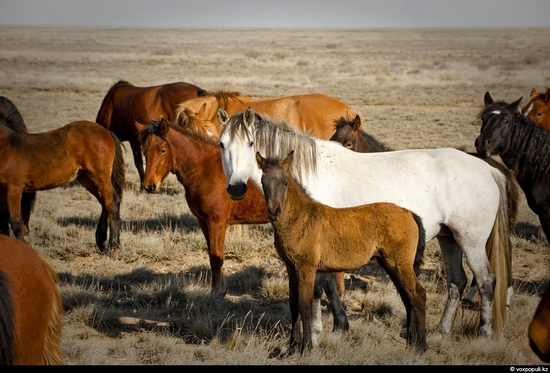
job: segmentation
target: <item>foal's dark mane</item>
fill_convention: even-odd
[[[531,121],[519,112],[513,112],[514,121],[511,128],[509,149],[506,152],[507,158],[511,168],[516,172],[518,179],[529,180],[537,180],[549,178],[550,164],[550,132],[542,128]],[[487,112],[497,110],[507,110],[509,104],[503,101],[497,101],[483,109],[479,115],[480,117]]]
[[[0,96],[0,123],[4,124],[9,128],[15,131],[20,132],[27,132],[27,128],[21,115],[19,111],[11,101],[4,96]]]
[[[368,143],[369,147],[369,152],[379,152],[392,151],[392,149],[369,134],[360,128],[358,128],[357,131],[360,136]],[[335,126],[334,124],[335,131],[347,125],[352,126],[353,119],[346,118],[340,117],[342,118],[334,120]]]

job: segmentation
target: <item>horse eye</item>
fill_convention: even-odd
[[[354,145],[353,144],[350,140],[349,142],[345,142],[344,145],[345,146],[343,147],[350,148]]]
[[[224,149],[224,144],[222,142],[218,142],[219,145],[221,149]]]
[[[509,123],[509,119],[507,117],[505,120],[504,118],[504,123],[507,124]]]
[[[160,152],[160,154],[165,154],[166,152],[165,148],[164,150],[163,148]]]
[[[254,145],[254,141],[251,141],[249,145],[249,147],[252,147]]]
[[[540,117],[544,114],[542,112],[538,112],[536,115],[538,117]]]

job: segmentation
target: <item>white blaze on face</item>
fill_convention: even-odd
[[[528,115],[533,109],[533,105],[531,102],[531,104],[522,110],[524,116],[528,116]]]

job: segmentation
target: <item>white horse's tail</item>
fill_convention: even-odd
[[[493,330],[496,335],[501,336],[506,317],[506,310],[507,290],[512,278],[512,247],[509,228],[509,215],[507,197],[507,181],[504,175],[496,169],[492,170],[493,176],[499,188],[500,201],[494,224],[486,245],[486,250],[493,273],[496,279],[496,284],[494,293],[493,312]]]

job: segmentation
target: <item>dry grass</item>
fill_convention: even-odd
[[[443,309],[446,295],[437,244],[431,241],[421,279],[428,292],[428,351],[421,355],[407,349],[400,335],[405,311],[392,284],[374,263],[348,274],[345,302],[352,328],[344,335],[332,333],[331,313],[324,309],[325,328],[319,348],[307,356],[277,357],[287,346],[289,335],[288,291],[285,271],[273,248],[270,225],[250,226],[227,234],[225,271],[229,292],[224,300],[209,298],[210,274],[204,238],[186,205],[182,187],[173,176],[164,183],[160,194],[149,195],[138,192],[138,178],[127,148],[128,186],[122,205],[122,248],[109,257],[98,254],[93,237],[101,206],[81,187],[65,187],[39,193],[28,240],[57,270],[66,311],[63,344],[66,364],[399,364],[432,364],[527,365],[540,363],[527,346],[527,327],[548,277],[548,248],[536,217],[522,201],[514,242],[514,275],[516,290],[502,340],[477,339],[478,311],[466,309],[459,311],[452,334],[440,339],[433,333]],[[531,88],[550,85],[550,62],[544,56],[550,29],[508,30],[170,30],[24,28],[1,27],[0,32],[0,94],[15,102],[32,133],[50,130],[80,119],[94,120],[103,97],[112,84],[122,78],[142,87],[181,80],[209,89],[227,87],[257,98],[319,91],[340,98],[363,113],[368,131],[393,149],[450,147],[471,151],[479,126],[476,115],[482,106],[484,92],[489,90],[494,98],[511,101],[529,94]]]

